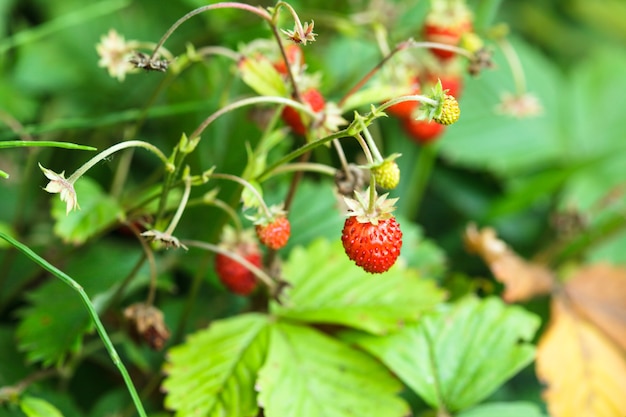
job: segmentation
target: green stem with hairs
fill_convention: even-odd
[[[28,247],[4,233],[0,231],[0,237],[16,248],[37,264],[55,276],[78,293],[96,327],[96,329],[108,352],[113,362],[120,372],[140,417],[147,417],[146,413],[132,381],[125,366],[121,360],[106,331],[99,317],[93,304],[84,290],[82,286],[69,276],[55,267],[37,254]]]
[[[74,172],[67,180],[72,184],[96,164],[105,158],[118,151],[127,148],[138,147],[146,149],[152,152],[162,160],[166,166],[168,171],[173,169],[166,156],[155,146],[147,142],[136,140],[132,140],[119,143],[101,152],[88,161]]]

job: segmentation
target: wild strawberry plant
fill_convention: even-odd
[[[536,171],[566,154],[553,141],[532,148],[515,134],[528,119],[555,116],[547,88],[534,95],[532,67],[554,89],[553,71],[520,45],[514,48],[498,25],[488,30],[491,9],[485,4],[475,10],[463,0],[435,0],[412,7],[410,31],[384,20],[383,5],[373,1],[363,13],[331,20],[281,0],[271,7],[220,1],[190,10],[168,4],[162,11],[170,27],[159,18],[142,41],[114,26],[101,29],[90,71],[105,95],[81,97],[82,102],[111,107],[109,119],[92,118],[87,141],[74,140],[71,120],[61,127],[62,137],[82,145],[47,137],[56,125],[23,126],[17,116],[26,106],[17,101],[0,114],[14,140],[0,142],[2,152],[13,156],[0,173],[9,185],[1,190],[7,201],[0,223],[0,235],[8,244],[2,253],[0,289],[0,349],[0,411],[9,415],[48,416],[64,415],[291,416],[543,416],[543,407],[516,392],[514,377],[539,385],[528,367],[536,358],[536,375],[546,383],[545,398],[550,415],[624,415],[623,340],[624,272],[619,267],[581,266],[567,284],[558,280],[573,271],[563,267],[591,247],[593,232],[623,229],[622,211],[610,199],[620,195],[617,179],[606,182],[587,207],[602,214],[589,225],[570,217],[574,234],[557,239],[533,262],[522,259],[491,228],[454,230],[454,239],[482,257],[504,289],[498,298],[491,281],[469,278],[470,271],[456,270],[458,253],[448,244],[448,258],[416,225],[458,225],[454,213],[429,211],[432,190],[445,191],[434,199],[463,200],[466,175],[451,181],[455,168],[483,169],[511,189],[527,190],[496,201],[483,217],[475,211],[467,219],[490,223],[537,202],[536,188],[552,195],[563,208],[586,193],[581,173],[603,156],[597,153],[562,170]],[[550,326],[534,344],[542,320],[531,308],[506,304],[539,296],[551,299]],[[103,17],[126,4],[113,1],[83,10],[82,19]],[[569,104],[577,112],[576,99],[600,94],[584,82]],[[1,52],[19,47],[25,36],[0,44]],[[546,118],[528,125],[548,136]],[[591,84],[593,69],[583,69],[577,77]],[[36,153],[38,147],[70,148],[53,153]],[[80,159],[78,150],[92,150],[91,159]],[[593,286],[594,279],[613,290],[603,292]],[[568,342],[562,358],[557,351],[561,341]],[[19,160],[17,147],[32,147]],[[437,242],[443,246],[452,239],[443,233]],[[457,207],[476,207],[468,199]],[[583,132],[593,131],[579,119]],[[606,108],[601,119],[612,120]]]

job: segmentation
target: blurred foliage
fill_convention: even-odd
[[[265,310],[267,303],[260,295],[245,299],[226,292],[212,269],[213,255],[193,249],[181,256],[175,251],[159,252],[157,302],[172,333],[166,405],[181,410],[206,392],[219,404],[220,390],[183,385],[185,372],[218,372],[226,382],[245,380],[245,392],[227,392],[225,398],[244,398],[241,414],[255,412],[254,383],[240,375],[254,369],[269,388],[262,400],[277,396],[272,413],[288,413],[285,388],[307,392],[294,368],[277,359],[287,357],[310,371],[317,366],[364,390],[353,394],[366,395],[371,390],[384,392],[394,414],[405,409],[393,394],[401,386],[372,358],[359,351],[335,334],[339,324],[381,334],[441,302],[439,284],[453,302],[469,293],[494,296],[502,288],[485,265],[466,253],[461,236],[468,222],[493,225],[503,239],[524,256],[554,255],[554,267],[565,276],[573,263],[604,261],[622,265],[626,260],[623,208],[624,133],[621,114],[626,101],[626,4],[619,0],[588,2],[583,0],[517,1],[471,0],[468,4],[480,13],[477,30],[489,40],[498,21],[508,24],[512,44],[522,64],[527,89],[539,98],[543,111],[538,117],[521,119],[495,113],[504,91],[515,92],[515,81],[501,48],[491,41],[496,68],[473,78],[466,75],[461,118],[436,144],[438,153],[418,210],[413,208],[417,162],[425,150],[409,140],[396,119],[380,119],[370,128],[385,154],[400,152],[401,183],[391,195],[400,196],[398,212],[406,225],[402,272],[379,278],[375,285],[362,285],[363,275],[331,256],[342,250],[319,239],[338,240],[342,223],[331,181],[312,175],[302,182],[293,204],[292,232],[285,269],[293,280],[305,279],[323,294],[301,286],[292,290],[301,309],[271,305],[270,311],[281,319],[270,323],[267,316],[242,315],[205,329],[213,321],[251,310]],[[29,137],[70,142],[104,149],[123,140],[144,140],[169,151],[216,109],[253,92],[239,79],[232,63],[219,55],[190,66],[178,75],[155,73],[130,74],[122,84],[99,67],[95,46],[112,27],[127,38],[156,42],[174,20],[207,1],[180,0],[157,3],[149,0],[1,0],[0,5],[0,141]],[[105,159],[77,183],[82,211],[68,218],[59,199],[40,190],[47,184],[36,163],[58,172],[73,172],[90,157],[88,152],[54,148],[0,149],[0,168],[11,176],[0,180],[0,230],[17,237],[79,281],[96,305],[137,385],[145,389],[145,402],[151,416],[162,416],[163,394],[158,391],[165,354],[130,341],[121,311],[125,305],[142,300],[150,277],[143,253],[123,221],[144,219],[141,204],[155,195],[161,167],[152,155],[134,150],[123,188],[117,175],[129,162],[124,153]],[[96,417],[133,414],[127,394],[74,294],[0,241],[0,388],[34,377],[22,402],[0,405],[0,416],[49,415]],[[321,72],[321,89],[329,101],[336,101],[380,60],[372,22],[385,26],[392,44],[418,36],[428,1],[303,0],[291,2],[303,20],[314,19],[318,40],[304,49],[308,69]],[[268,116],[261,110],[237,109],[207,127],[196,150],[186,161],[196,173],[216,166],[220,172],[242,175],[248,144],[256,146],[261,133],[258,122]],[[237,47],[254,39],[271,37],[269,26],[252,15],[229,9],[199,15],[184,23],[165,45],[175,55],[184,54],[188,44]],[[528,368],[501,387],[514,370],[506,369],[488,382],[491,404],[473,406],[484,392],[452,408],[460,417],[543,416],[539,382]],[[446,309],[385,339],[363,334],[359,343],[394,371],[410,388],[423,395],[427,383],[415,364],[402,364],[399,350],[380,346],[405,337],[423,348],[426,326],[469,326]],[[176,235],[215,243],[228,216],[217,207],[197,202],[188,206]],[[481,311],[474,315],[514,342],[531,340],[538,325],[533,314],[513,308],[514,323],[502,324],[511,316]],[[217,340],[245,356],[244,367],[225,358],[218,364],[203,363],[206,339]],[[190,201],[198,202],[207,191],[218,189],[223,200],[236,205],[241,188],[229,182],[213,180],[192,190]],[[287,176],[273,177],[262,189],[269,203],[281,201],[289,185]],[[348,368],[370,367],[381,378],[371,382],[343,375],[342,356]],[[281,137],[267,158],[272,159],[296,145],[293,136]],[[523,304],[548,322],[547,297]],[[339,165],[331,148],[320,148],[313,154],[316,161]],[[531,361],[525,351],[514,361],[498,365],[518,370]],[[460,360],[455,338],[441,360]],[[361,153],[354,141],[343,142],[350,161]],[[492,358],[481,357],[481,346],[470,346],[487,369]],[[176,189],[167,205],[173,212],[182,194]],[[417,413],[428,408],[417,398],[408,402]],[[465,301],[457,311],[478,309],[478,301]],[[315,381],[329,403],[327,380]],[[379,308],[374,316],[362,317],[360,308]],[[323,280],[340,275],[346,278],[324,287]],[[500,312],[503,307],[491,299],[483,305]],[[329,349],[312,353],[308,343]],[[292,28],[292,20],[281,17],[284,27]],[[430,394],[423,396],[431,406],[436,402]],[[273,1],[248,2],[271,7]],[[383,291],[392,298],[381,301]]]

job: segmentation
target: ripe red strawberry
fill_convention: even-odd
[[[342,233],[342,242],[347,255],[358,266],[362,267],[366,272],[373,273],[379,273],[386,272],[395,262],[399,256],[402,243],[402,233],[394,216],[385,220],[380,220],[375,224],[368,222],[358,222],[356,215],[346,219]]]
[[[344,224],[341,240],[347,256],[368,273],[382,273],[387,271],[396,261],[400,253],[402,242],[402,233],[396,220],[391,213],[395,208],[394,204],[396,199],[386,200],[386,195],[379,197],[376,201],[373,208],[369,208],[365,201],[370,190],[362,195],[356,193],[357,200],[345,199],[349,208],[348,217]]]
[[[282,113],[282,118],[285,123],[290,126],[293,132],[297,134],[304,135],[306,131],[306,127],[298,111],[291,107],[285,107]],[[321,93],[315,88],[309,88],[301,94],[303,101],[315,112],[321,112],[325,106],[325,100]]]
[[[290,67],[294,67],[301,68],[304,64],[304,56],[301,48],[296,44],[287,44],[285,47],[285,52]],[[288,71],[287,65],[281,56],[278,61],[273,64],[276,70],[283,75],[287,75]]]
[[[259,239],[263,244],[272,249],[277,250],[285,246],[290,236],[290,221],[283,215],[277,215],[272,221],[256,225],[255,230]]]
[[[425,19],[423,29],[423,36],[426,41],[440,43],[452,46],[458,46],[464,34],[472,31],[471,15],[466,5],[461,2],[451,3],[444,0],[432,2],[432,8]],[[436,48],[431,48],[431,52],[441,60],[446,61],[455,56],[454,52]]]
[[[218,277],[225,287],[229,289],[233,293],[245,296],[251,293],[256,288],[257,282],[255,275],[245,266],[237,261],[223,254],[219,253],[215,256],[215,269]],[[239,255],[249,262],[253,265],[260,268],[262,264],[261,254],[257,244],[253,241],[240,241],[237,243],[226,244],[224,247]]]
[[[411,139],[420,144],[425,144],[433,141],[442,135],[445,130],[445,126],[441,124],[431,121],[423,120],[405,119],[402,126]]]

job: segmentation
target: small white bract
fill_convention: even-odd
[[[44,189],[46,191],[50,193],[59,193],[60,195],[61,201],[66,203],[66,216],[71,210],[80,209],[78,204],[76,192],[73,183],[64,177],[64,171],[59,174],[46,168],[39,164],[40,168],[44,174],[50,181]]]

